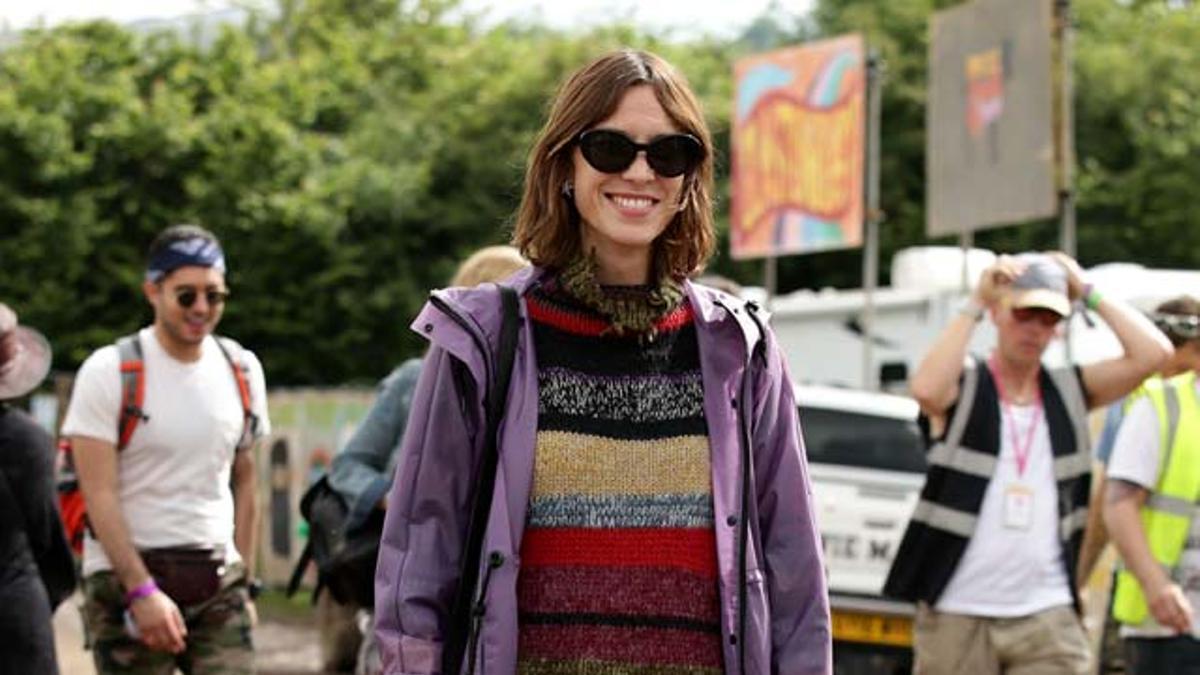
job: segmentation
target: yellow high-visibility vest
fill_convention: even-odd
[[[1195,390],[1196,372],[1190,371],[1169,380],[1149,383],[1144,388],[1144,394],[1153,404],[1159,420],[1161,464],[1159,481],[1141,509],[1142,523],[1151,553],[1172,577],[1185,545],[1200,498],[1200,411]],[[1145,622],[1149,614],[1147,602],[1135,576],[1126,568],[1118,572],[1113,602],[1113,616],[1123,624],[1138,625]]]

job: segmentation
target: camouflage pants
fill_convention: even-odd
[[[86,627],[91,639],[96,670],[101,675],[171,675],[177,668],[186,675],[241,675],[254,673],[254,659],[249,612],[246,607],[245,572],[241,565],[233,565],[222,578],[219,594],[202,604],[180,608],[188,630],[185,650],[178,655],[152,650],[126,633],[123,615],[125,610],[122,586],[111,572],[96,573],[86,578],[84,613]]]

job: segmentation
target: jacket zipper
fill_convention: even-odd
[[[491,577],[494,570],[502,566],[505,559],[504,555],[496,550],[489,554],[487,566],[480,587],[478,598],[471,611],[471,626],[468,637],[467,648],[467,656],[468,660],[466,674],[473,675],[477,660],[478,642],[481,631],[483,619],[486,613],[486,599]]]
[[[763,343],[763,326],[753,314],[748,302],[744,309],[758,330],[760,338],[748,346],[748,353],[739,388],[739,401],[735,404],[740,432],[739,436],[741,448],[741,485],[739,534],[737,543],[738,577],[738,612],[736,632],[734,636],[736,643],[739,675],[746,675],[745,660],[748,593],[747,550],[750,533],[749,500],[751,492],[752,438],[745,406],[750,405],[748,390],[754,357]],[[719,303],[728,312],[737,312]]]
[[[752,302],[747,302],[745,310],[756,326],[758,337],[750,351],[743,377],[743,401],[752,406],[753,400],[751,375],[756,357],[762,360],[764,372],[766,368],[766,329],[756,313],[758,306]],[[744,441],[746,447],[744,468],[745,476],[745,485],[748,492],[754,494],[753,433],[751,416],[746,411],[746,404],[740,407]],[[748,572],[744,559],[742,569],[743,581],[742,585],[743,601],[741,608],[744,634],[747,619],[748,581]],[[743,542],[749,541],[756,530],[754,524],[748,517],[743,524]],[[744,669],[746,642],[743,634],[741,659]],[[769,636],[770,626],[765,627]],[[743,549],[743,558],[747,553]]]
[[[741,431],[742,458],[741,465],[741,517],[738,547],[739,581],[738,590],[739,595],[738,606],[738,631],[739,635],[738,648],[739,674],[746,675],[745,663],[748,592],[748,579],[747,564],[750,514],[751,474],[751,441],[745,409],[749,402],[747,395],[748,375],[752,359],[747,362],[746,370],[743,375],[740,395],[741,399],[738,405],[738,418]]]

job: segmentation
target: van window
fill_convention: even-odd
[[[909,472],[924,473],[926,467],[922,440],[915,421],[822,408],[800,406],[799,413],[809,462]]]

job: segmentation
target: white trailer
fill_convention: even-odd
[[[963,250],[951,247],[926,247],[901,250],[894,259],[892,268],[893,286],[878,288],[873,295],[874,316],[872,361],[868,366],[886,391],[904,391],[907,375],[912,373],[942,328],[955,316],[968,296],[963,286]],[[785,353],[792,375],[797,382],[861,388],[864,382],[863,342],[865,335],[863,323],[864,293],[860,290],[801,291],[776,298],[770,304],[772,323]],[[1108,263],[1087,270],[1088,278],[1104,295],[1129,301],[1146,312],[1162,301],[1186,293],[1200,298],[1200,272],[1187,270],[1157,270],[1127,263]],[[1069,337],[1071,361],[1085,363],[1119,354],[1119,344],[1103,322],[1093,316],[1091,325],[1077,313],[1062,332]],[[983,270],[995,260],[994,252],[972,248],[967,255],[966,279],[972,288]],[[985,355],[996,342],[993,324],[984,320],[973,335],[969,351]],[[1068,361],[1067,339],[1056,340],[1046,354],[1046,362],[1054,366]]]

